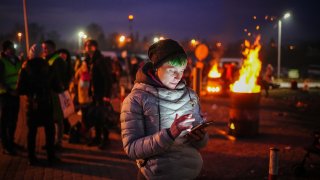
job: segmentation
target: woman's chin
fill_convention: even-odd
[[[175,89],[177,85],[178,84],[170,84],[166,86],[170,89]]]

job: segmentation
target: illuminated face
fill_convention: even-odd
[[[93,54],[96,50],[97,48],[95,46],[91,45],[88,43],[85,44],[85,48],[84,48],[86,53]]]
[[[49,45],[45,43],[42,44],[42,50],[44,58],[45,57],[53,53],[54,53],[54,48]]]
[[[186,67],[186,64],[182,66],[172,66],[167,62],[162,65],[162,66],[158,68],[156,74],[163,85],[170,89],[175,89],[177,85],[180,81],[183,75],[184,71]]]

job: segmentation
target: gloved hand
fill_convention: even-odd
[[[170,132],[174,139],[178,137],[181,133],[183,131],[187,129],[191,129],[192,127],[192,122],[196,121],[195,120],[195,118],[192,118],[192,114],[188,114],[178,117],[178,115],[177,113],[175,119],[170,128]]]

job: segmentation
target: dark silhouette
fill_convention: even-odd
[[[18,78],[18,74],[21,68],[21,62],[15,54],[14,44],[10,41],[5,41],[2,45],[2,49],[0,63],[0,88],[1,114],[0,121],[2,145],[3,149],[3,153],[12,155],[16,155],[14,139],[17,121],[18,120],[19,104],[20,100],[16,90],[16,85]]]

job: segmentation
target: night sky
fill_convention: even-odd
[[[133,28],[134,32],[139,32],[140,36],[157,34],[179,40],[187,38],[197,38],[211,40],[218,40],[224,42],[231,42],[245,37],[244,28],[248,28],[252,32],[257,23],[261,26],[260,34],[266,38],[272,37],[277,38],[277,30],[276,21],[268,22],[264,20],[265,15],[281,17],[286,11],[292,12],[292,17],[283,23],[283,38],[287,41],[314,40],[320,40],[320,35],[319,6],[316,5],[316,1],[291,0],[267,0],[269,1],[251,0],[27,0],[29,20],[29,23],[34,22],[44,26],[46,31],[57,30],[65,40],[72,40],[77,38],[77,33],[91,23],[96,23],[102,26],[106,34],[113,32],[117,32],[127,34],[129,30],[128,15],[133,14],[135,18],[133,22]],[[22,0],[1,0],[0,5],[0,35],[12,30],[15,23],[23,24],[23,15]],[[253,16],[257,16],[257,20],[253,20]]]

